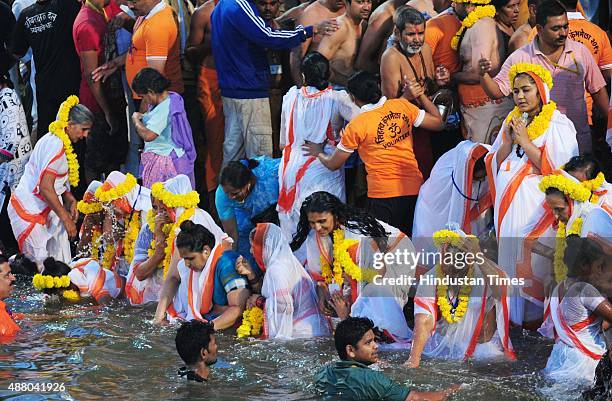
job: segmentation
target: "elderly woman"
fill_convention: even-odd
[[[149,188],[156,182],[162,182],[179,174],[184,174],[189,177],[192,187],[195,187],[194,170],[194,163],[196,155],[191,129],[187,119],[182,97],[176,93],[168,91],[171,82],[155,69],[149,68],[144,68],[135,77],[132,83],[132,89],[149,107],[149,111],[144,114],[136,112],[132,115],[133,122],[140,137],[144,140],[145,144],[141,159],[141,176],[145,187]]]
[[[126,295],[132,305],[140,305],[158,301],[161,289],[171,263],[174,250],[174,241],[182,221],[189,220],[202,225],[213,234],[217,243],[221,244],[227,236],[217,225],[208,213],[198,208],[199,196],[192,188],[188,177],[184,175],[179,175],[162,183],[157,183],[153,185],[151,196],[152,209],[147,212],[146,223],[142,226],[135,245],[134,257],[131,263],[126,285]]]
[[[70,191],[70,186],[77,186],[79,179],[79,165],[71,144],[87,137],[95,117],[85,106],[79,104],[77,96],[70,96],[60,107],[57,120],[49,125],[49,132],[40,138],[31,154],[20,182],[11,197],[8,212],[14,234],[17,239],[20,251],[38,264],[40,270],[45,257],[51,256],[58,260],[67,262],[71,260],[69,237],[76,238],[77,234],[76,223],[78,216],[76,200]]]
[[[330,334],[328,323],[318,309],[314,282],[293,254],[289,245],[278,226],[268,223],[260,223],[251,233],[251,245],[253,255],[263,275],[254,283],[249,279],[254,292],[260,288],[259,294],[253,294],[247,303],[247,307],[258,306],[264,306],[266,317],[263,328],[264,338],[277,339],[309,338],[317,336],[325,336]],[[254,271],[245,259],[239,259],[236,268],[237,272],[250,278],[255,275]]]
[[[515,27],[517,23],[519,15],[519,6],[520,0],[492,0],[491,3],[496,9],[496,14],[494,18],[496,23],[497,29],[501,33],[503,41],[504,59],[510,54],[509,47],[509,41],[515,31]]]
[[[494,200],[494,223],[499,242],[498,262],[512,278],[520,276],[533,283],[520,289],[521,295],[512,296],[510,315],[513,322],[519,324],[541,320],[544,295],[542,285],[534,275],[526,277],[517,269],[517,265],[523,258],[523,238],[536,238],[552,224],[552,220],[546,220],[545,210],[540,206],[544,201],[544,195],[537,187],[543,176],[558,169],[572,157],[578,154],[576,132],[571,121],[556,109],[556,104],[550,100],[550,91],[553,84],[550,72],[539,65],[520,63],[511,67],[509,74],[513,89],[513,99],[516,106],[506,119],[498,136],[485,160],[490,189]],[[541,222],[533,227],[532,221]]]

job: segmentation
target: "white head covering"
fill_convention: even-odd
[[[90,183],[85,192],[83,196],[83,201],[87,203],[96,202],[95,198],[95,194],[96,190],[103,184],[99,181],[95,180]]]
[[[138,211],[146,211],[151,209],[150,190],[138,184],[136,184],[123,198],[128,202],[131,207]],[[107,184],[114,188],[126,181],[126,175],[118,171],[114,171],[110,173],[105,182]]]

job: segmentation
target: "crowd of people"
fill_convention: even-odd
[[[350,395],[351,399],[439,400],[458,390],[458,386],[428,394],[396,384],[368,366],[378,361],[378,347],[406,352],[405,368],[419,368],[422,358],[516,360],[510,328],[519,327],[555,341],[542,374],[552,380],[597,385],[583,394],[584,399],[605,400],[612,395],[612,337],[607,330],[612,322],[612,187],[605,178],[612,165],[612,98],[608,94],[612,57],[607,20],[612,10],[572,0],[317,0],[294,4],[286,0],[99,0],[17,0],[0,3],[0,199],[2,228],[0,262],[0,336],[19,335],[19,315],[10,313],[3,300],[10,297],[14,274],[28,275],[49,302],[105,304],[119,298],[134,307],[155,304],[154,324],[182,323],[176,334],[176,349],[186,365],[180,375],[205,382],[218,353],[215,332],[226,330],[239,336],[276,340],[332,336],[341,361],[327,366],[316,376],[316,388],[323,393]]]

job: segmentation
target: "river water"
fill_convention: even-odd
[[[27,313],[26,319],[20,323],[22,330],[13,342],[0,345],[0,400],[201,400],[322,400],[314,391],[313,376],[322,365],[335,359],[336,355],[331,339],[296,340],[289,342],[272,342],[249,340],[238,340],[230,334],[219,334],[219,361],[213,369],[210,380],[205,384],[186,381],[176,374],[181,362],[174,348],[174,327],[159,328],[150,324],[154,309],[136,309],[119,302],[103,307],[80,305],[57,307],[44,305],[41,294],[34,292],[29,284],[18,282],[12,298],[7,303],[14,311]],[[424,361],[418,370],[401,369],[401,364],[408,357],[408,351],[381,351],[382,370],[395,380],[421,390],[436,390],[458,382],[465,387],[450,399],[471,401],[552,400],[578,400],[580,392],[568,384],[552,386],[544,381],[538,373],[544,366],[553,344],[537,336],[524,334],[519,330],[511,334],[519,362],[481,363],[468,363],[452,361]],[[11,383],[49,383],[64,383],[64,391],[35,392],[8,390]]]

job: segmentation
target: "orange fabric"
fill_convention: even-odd
[[[9,314],[6,308],[6,304],[2,301],[0,301],[0,337],[10,336],[14,336],[21,329]]]
[[[268,224],[258,223],[256,227],[255,235],[254,235],[252,247],[253,247],[253,255],[255,260],[260,268],[261,268],[262,272],[266,272],[266,267],[263,260],[263,252],[264,240],[266,233],[268,229]]]
[[[462,105],[469,107],[476,107],[481,106],[491,101],[491,100],[486,94],[480,84],[459,84],[458,89],[459,97]]]
[[[106,274],[103,268],[100,268],[96,277],[94,283],[90,292],[91,296],[97,301],[99,302],[100,298],[108,293],[104,288],[105,278]]]
[[[469,199],[464,199],[465,204],[463,220],[462,221],[462,229],[467,234],[471,234],[471,222],[473,219],[471,215],[472,212],[469,207],[470,202],[469,198],[472,198],[473,174],[474,166],[477,160],[483,156],[489,151],[483,146],[477,146],[471,151],[469,157],[466,161],[466,172],[465,177],[466,183],[465,188],[467,193],[464,195]]]
[[[209,192],[217,188],[218,182],[223,156],[224,128],[224,122],[223,107],[216,70],[211,68],[201,67],[198,81],[198,100],[202,109],[204,120],[204,133],[206,140],[206,160],[205,165],[206,187]]]
[[[423,178],[418,165],[413,148],[413,124],[419,114],[420,110],[404,98],[388,100],[380,106],[365,112],[354,118],[347,126],[339,144],[346,149],[357,150],[365,166],[367,174],[368,198],[387,198],[412,195],[417,195],[423,182]]]
[[[224,250],[220,245],[211,256],[209,256],[213,258],[211,265],[211,270],[206,279],[206,283],[204,284],[202,296],[201,297],[200,314],[203,315],[209,312],[213,305],[213,297],[214,287],[215,271],[216,265]],[[190,305],[192,305],[191,300],[191,291],[189,291]]]
[[[443,65],[448,69],[451,74],[460,70],[460,61],[458,52],[451,48],[451,41],[457,31],[460,29],[461,23],[456,15],[448,13],[428,20],[426,24],[425,37],[425,41],[432,49],[434,65],[436,66]]]
[[[172,82],[169,90],[181,93],[184,91],[181,68],[179,50],[180,45],[176,20],[171,7],[166,7],[149,18],[145,19],[141,18],[137,20],[133,36],[130,50],[127,55],[125,64],[127,80],[131,87],[132,82],[137,73],[142,69],[148,66],[146,57],[167,57],[164,71],[164,75]],[[133,94],[134,98],[138,98],[134,92]]]
[[[486,300],[486,296],[488,287],[486,285],[483,290],[481,305],[481,308],[478,320],[472,337],[468,347],[465,354],[465,358],[467,359],[471,358],[473,354],[478,343],[478,339],[483,325],[485,314]]]
[[[502,196],[499,209],[498,218],[498,227],[500,227],[503,220],[513,200],[516,193],[524,178],[530,173],[531,169],[531,163],[527,162],[512,179]]]

